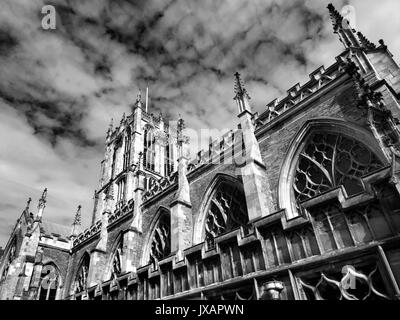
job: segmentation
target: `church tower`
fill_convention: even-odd
[[[110,208],[111,212],[122,207],[130,201],[134,201],[136,192],[145,192],[150,189],[154,182],[162,178],[170,176],[177,168],[177,146],[169,138],[171,134],[171,129],[168,124],[164,122],[162,115],[157,116],[147,112],[148,106],[148,95],[144,104],[140,92],[131,108],[131,114],[127,116],[123,115],[117,127],[112,122],[108,128],[105,145],[105,155],[101,165],[101,172],[98,190],[95,193],[95,205],[93,213],[92,224],[100,220],[103,212],[106,208],[107,196],[112,193]],[[139,190],[135,184],[135,176],[139,168],[143,176]]]

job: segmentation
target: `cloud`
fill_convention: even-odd
[[[150,111],[173,120],[181,113],[188,127],[198,130],[208,128],[222,131],[236,127],[236,106],[233,100],[233,72],[241,71],[255,111],[262,112],[269,101],[282,95],[297,82],[306,82],[310,72],[323,64],[330,65],[343,48],[333,33],[326,6],[328,1],[306,0],[287,1],[275,0],[224,1],[218,0],[191,1],[183,0],[126,0],[46,1],[4,0],[0,16],[0,162],[2,196],[0,200],[0,243],[5,243],[15,221],[24,207],[27,197],[37,199],[45,186],[49,187],[49,199],[45,217],[56,222],[71,223],[77,204],[84,206],[84,223],[89,224],[92,207],[92,195],[97,183],[104,146],[105,132],[112,117],[117,122],[124,112],[128,114],[139,89],[150,88]],[[400,3],[395,0],[384,0],[377,4],[371,0],[333,1],[339,10],[346,3],[356,7],[357,26],[374,42],[383,37],[397,58],[400,52],[400,41],[396,36],[400,26],[393,13],[399,11]],[[57,30],[41,30],[41,8],[45,3],[54,5],[57,12]]]

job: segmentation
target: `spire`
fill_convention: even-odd
[[[81,224],[81,210],[82,206],[80,204],[77,209],[77,211],[75,215],[74,220],[72,225],[75,226],[80,226]]]
[[[360,45],[356,36],[355,35],[355,30],[353,30],[348,19],[343,17],[336,9],[331,2],[327,7],[329,11],[333,26],[334,32],[339,35],[340,40],[346,48],[359,47]]]
[[[249,96],[239,73],[237,71],[234,75],[235,79],[234,90],[235,95],[234,100],[236,100],[238,106],[238,110],[239,114],[244,113],[242,112],[247,111],[251,113],[251,109],[249,104],[250,96]]]

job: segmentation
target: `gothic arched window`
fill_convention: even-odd
[[[242,186],[239,182],[235,184],[227,181],[223,181],[218,185],[213,194],[207,208],[205,222],[204,226],[205,238],[208,248],[212,248],[214,245],[214,238],[221,234],[228,232],[233,229],[247,224],[248,220],[246,201]]]
[[[123,165],[123,169],[125,170],[129,167],[130,161],[131,142],[131,133],[129,128],[128,127],[127,132],[125,139],[124,146]]]
[[[42,269],[39,288],[38,295],[38,300],[56,300],[58,287],[59,287],[59,273],[57,268],[52,264],[45,264]]]
[[[155,171],[155,137],[151,128],[150,127],[146,127],[144,134],[144,145],[143,164],[144,168],[149,169],[147,170]]]
[[[87,254],[85,254],[80,264],[75,280],[74,287],[75,293],[78,293],[86,290],[87,289],[88,281],[88,277],[90,261],[90,256]]]
[[[150,263],[154,264],[157,261],[161,260],[166,257],[171,253],[171,243],[170,220],[170,216],[168,212],[162,212],[159,218],[154,230],[151,238],[150,253]]]
[[[310,199],[339,186],[343,186],[349,196],[354,195],[363,191],[363,187],[360,178],[383,167],[382,163],[376,155],[366,146],[362,143],[352,138],[337,133],[329,132],[317,132],[311,135],[300,154],[295,170],[296,170],[293,182],[293,189],[297,206],[302,202]]]
[[[111,279],[115,279],[121,274],[122,270],[122,263],[123,245],[123,241],[121,240],[118,245],[114,252],[112,260],[111,269]]]
[[[171,144],[167,144],[165,147],[164,154],[164,161],[165,171],[164,175],[169,177],[174,170],[174,165],[173,156],[174,158],[173,151],[173,147]]]
[[[1,279],[0,280],[2,280],[6,279],[7,276],[11,265],[14,260],[17,256],[17,242],[16,238],[14,238],[11,243],[11,245],[6,258],[3,270]]]

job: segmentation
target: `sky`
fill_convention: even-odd
[[[106,132],[111,118],[118,122],[124,112],[128,114],[140,88],[143,92],[148,84],[150,98],[149,111],[174,121],[179,114],[185,119],[187,127],[194,129],[229,129],[237,126],[237,108],[233,99],[233,75],[236,70],[242,74],[254,111],[263,112],[267,103],[278,97],[283,97],[288,89],[298,82],[308,82],[308,74],[322,65],[330,66],[343,48],[333,30],[326,6],[331,1],[340,12],[344,5],[352,5],[355,9],[355,27],[376,43],[383,38],[398,62],[400,54],[400,37],[396,37],[400,30],[400,0],[355,0],[351,1],[291,0],[117,0],[46,1],[38,0],[0,0],[0,246],[4,246],[29,197],[32,197],[31,211],[36,213],[38,200],[44,188],[48,187],[48,201],[43,218],[70,226],[79,203],[83,206],[83,224],[88,227],[93,208],[93,194],[98,182]],[[55,30],[43,30],[41,8],[46,4],[54,5],[57,13]]]

